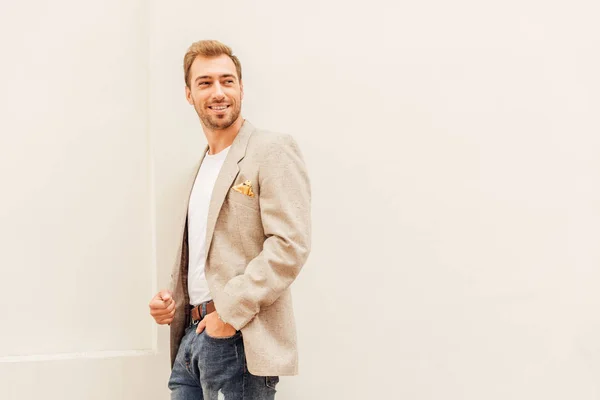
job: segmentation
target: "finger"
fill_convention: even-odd
[[[166,306],[174,308],[176,307],[176,303],[174,299],[171,299],[165,303],[168,305]]]
[[[198,334],[202,333],[205,328],[206,324],[204,320],[202,320],[198,325],[196,331],[197,335]]]
[[[166,324],[170,324],[173,320],[175,318],[171,317],[167,317],[169,318],[160,319],[156,320],[157,324],[162,325]]]
[[[161,309],[155,308],[151,308],[150,310],[150,314],[154,316],[166,315],[167,314],[170,312],[167,308]]]
[[[159,299],[153,299],[149,304],[150,309],[166,309],[168,306],[169,305],[165,303]]]
[[[155,314],[151,314],[152,317],[156,320],[160,320],[168,318],[173,318],[175,314],[174,312],[171,312],[169,313],[157,315]]]
[[[163,302],[163,301],[159,299],[154,299],[156,300],[151,301],[149,305],[150,309],[162,310],[166,309],[170,307],[175,308],[176,304],[174,300],[172,299],[167,302]]]
[[[174,308],[175,307],[175,303],[174,299],[169,299],[171,300],[167,300],[163,301],[163,306],[167,308],[172,307]]]
[[[155,321],[159,324],[163,324],[168,321],[173,319],[173,317],[168,315],[167,316],[157,317],[156,316]]]
[[[176,306],[176,305],[174,300],[171,300],[167,307],[167,310],[171,311],[170,312],[175,310]]]
[[[172,301],[174,300],[170,291],[166,290],[163,290],[159,292],[151,299],[150,303],[153,304],[157,304],[164,303],[168,304]]]
[[[172,313],[174,313],[176,308],[174,303],[172,303],[172,304],[165,308],[151,308],[151,315],[156,316],[160,316]]]

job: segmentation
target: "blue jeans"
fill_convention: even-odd
[[[279,380],[279,377],[261,377],[250,374],[247,369],[242,336],[241,332],[237,332],[232,338],[214,338],[206,334],[206,330],[200,334],[196,334],[196,325],[189,325],[181,342],[171,374],[168,386],[171,391],[171,400],[274,400],[276,392],[275,388]]]

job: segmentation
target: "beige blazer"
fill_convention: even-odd
[[[310,251],[311,225],[311,189],[303,158],[292,136],[256,129],[246,120],[230,149],[216,182],[209,207],[206,242],[207,254],[205,274],[217,311],[223,320],[242,332],[248,369],[251,374],[262,376],[296,375],[298,370],[296,333],[290,286],[306,261]],[[181,220],[181,241],[172,275],[172,288],[176,304],[176,313],[171,326],[171,359],[173,363],[185,329],[188,323],[186,311],[189,301],[187,285],[188,268],[187,211],[191,190],[202,160],[203,155],[187,178],[186,200],[180,203],[186,207]],[[235,191],[231,187],[250,180],[254,197]]]

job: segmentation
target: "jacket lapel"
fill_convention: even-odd
[[[244,122],[240,130],[233,142],[219,174],[213,190],[208,213],[206,235],[206,245],[205,258],[209,253],[216,224],[219,214],[226,196],[235,179],[239,173],[239,168],[238,163],[244,158],[249,139],[255,128],[247,121]]]

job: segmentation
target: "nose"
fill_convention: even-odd
[[[213,96],[216,100],[222,100],[225,96],[223,89],[220,83],[218,82],[217,82],[213,85],[214,89]]]

